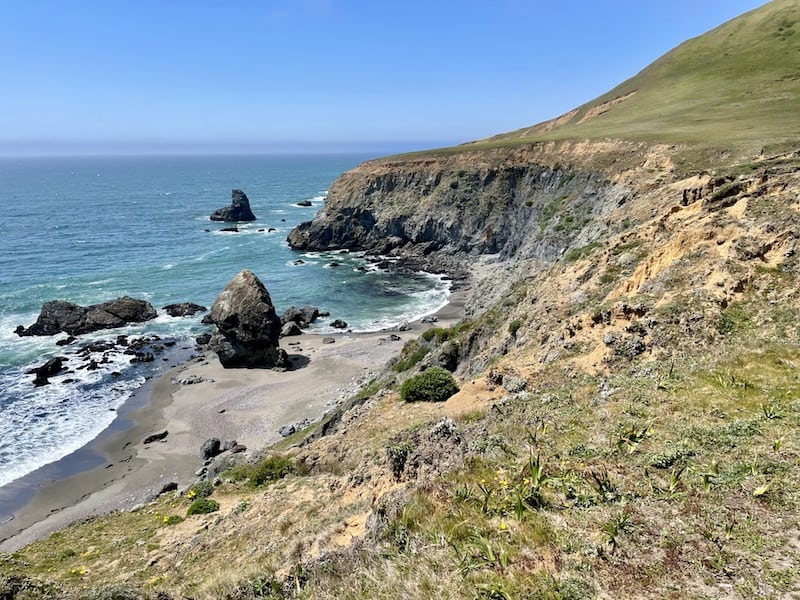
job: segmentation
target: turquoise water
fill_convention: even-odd
[[[157,309],[174,302],[195,302],[208,307],[234,274],[247,267],[264,282],[279,313],[292,305],[314,304],[331,313],[329,320],[320,322],[315,329],[324,333],[330,320],[343,319],[355,330],[376,330],[434,311],[447,300],[446,284],[430,275],[402,276],[373,269],[357,254],[299,254],[287,248],[286,235],[299,222],[311,219],[323,205],[328,186],[340,173],[361,163],[368,156],[340,155],[332,156],[198,157],[0,159],[0,196],[4,213],[0,223],[0,487],[88,443],[112,422],[115,411],[148,376],[152,367],[129,365],[129,356],[115,355],[97,371],[79,373],[77,382],[65,383],[57,376],[49,386],[35,389],[24,371],[64,352],[52,338],[21,338],[12,333],[17,325],[32,325],[44,301],[59,299],[87,305],[126,295],[149,300]],[[198,317],[175,319],[161,313],[154,322],[86,337],[90,339],[109,339],[120,333],[135,335],[150,333],[183,341],[207,330]],[[230,202],[231,188],[243,188],[258,220],[239,227],[239,234],[218,231],[227,225],[209,221],[208,214]],[[311,208],[295,206],[301,200],[311,200]],[[112,370],[122,375],[111,379]]]

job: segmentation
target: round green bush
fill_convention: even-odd
[[[198,514],[206,514],[217,511],[220,506],[218,502],[212,499],[205,497],[207,498],[199,498],[193,501],[187,510],[187,516]]]
[[[459,391],[456,381],[448,371],[439,367],[432,367],[406,380],[402,385],[400,391],[401,399],[407,402],[439,402],[444,401]]]

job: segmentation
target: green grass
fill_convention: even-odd
[[[638,141],[690,145],[681,151],[680,166],[687,170],[721,157],[720,152],[734,146],[752,154],[764,149],[768,155],[795,149],[800,133],[800,112],[797,108],[800,97],[800,5],[794,0],[776,0],[745,14],[675,48],[631,78],[578,108],[572,118],[548,131],[543,123],[458,146],[408,155],[439,154],[507,147],[549,141],[617,138]],[[602,104],[628,96],[610,109],[581,123],[588,113]]]

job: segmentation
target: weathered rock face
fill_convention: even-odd
[[[155,318],[158,314],[149,302],[132,298],[126,296],[100,304],[84,307],[65,301],[51,301],[44,304],[37,320],[33,325],[27,328],[20,326],[15,330],[19,336],[48,336],[63,332],[73,335],[78,335],[104,329],[121,327],[131,323],[144,322]]]
[[[213,221],[234,222],[253,221],[257,218],[253,213],[250,207],[249,200],[246,195],[242,190],[234,189],[232,192],[232,201],[230,206],[221,208],[215,211],[209,218]]]
[[[564,249],[584,236],[589,244],[599,232],[587,231],[585,226],[598,216],[609,212],[625,201],[630,192],[623,186],[609,182],[605,176],[560,164],[542,152],[516,150],[472,152],[412,159],[387,159],[368,162],[343,175],[331,186],[325,206],[312,221],[299,225],[287,236],[290,247],[301,250],[327,250],[341,248],[366,251],[370,254],[390,254],[416,259],[423,264],[443,267],[482,254],[499,254],[503,257],[520,256],[551,262],[559,258]]]
[[[216,352],[222,365],[226,367],[288,367],[289,363],[285,352],[279,348],[278,341],[281,330],[281,322],[276,313],[269,294],[262,282],[249,270],[243,270],[230,281],[211,307],[210,320],[217,327],[209,343],[210,349]]]

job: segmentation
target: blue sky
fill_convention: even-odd
[[[533,124],[555,116],[589,100],[631,76],[676,45],[764,3],[760,0],[608,0],[543,2],[535,0],[226,0],[1,0],[0,15],[0,154],[121,153],[160,152],[396,151],[460,143]]]

